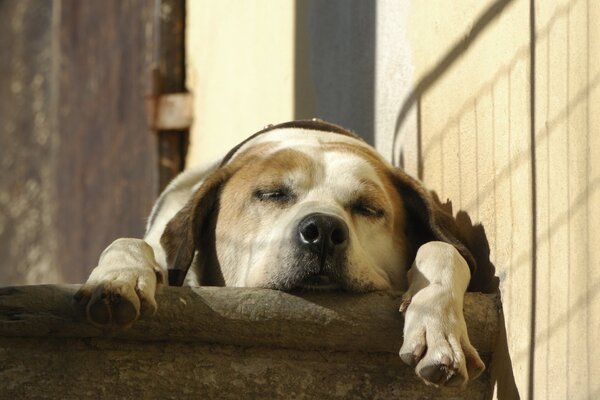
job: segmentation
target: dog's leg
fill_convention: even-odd
[[[98,265],[92,272],[88,280],[75,295],[75,300],[85,308],[88,320],[98,326],[105,327],[128,327],[138,319],[140,315],[153,314],[156,310],[155,292],[158,284],[167,282],[166,254],[160,242],[165,227],[171,218],[186,204],[194,189],[218,164],[212,164],[193,169],[183,173],[173,180],[161,195],[155,205],[149,218],[144,239],[123,238],[116,240],[106,248],[100,257]]]
[[[452,386],[463,385],[470,379],[476,378],[486,368],[469,339],[463,313],[463,297],[470,279],[470,272],[467,263],[457,250],[450,244],[434,241],[425,244],[419,248],[415,261],[408,274],[409,288],[401,307],[401,311],[405,312],[404,340],[400,353],[402,360],[415,368],[417,375],[427,383],[436,386]]]
[[[152,247],[143,240],[130,238],[122,238],[115,241],[105,249],[100,257],[98,265],[92,272],[88,280],[75,295],[76,301],[85,307],[88,320],[99,327],[128,327],[142,315],[147,314],[153,314],[156,310],[155,292],[158,283],[165,282],[166,271],[157,264]]]

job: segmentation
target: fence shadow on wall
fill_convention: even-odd
[[[402,150],[398,151],[398,145],[403,126],[414,107],[417,111],[417,169],[419,178],[423,179],[423,161],[431,149],[422,149],[422,136],[421,127],[422,118],[427,117],[422,114],[421,103],[422,96],[430,90],[469,49],[476,40],[492,22],[496,20],[513,0],[496,0],[473,22],[470,32],[447,51],[423,77],[418,80],[414,88],[405,99],[397,115],[393,140],[393,163],[403,167],[403,157]],[[494,292],[498,290],[499,280],[496,274],[496,270],[490,259],[490,247],[485,228],[480,224],[474,224],[471,216],[465,210],[460,210],[455,214],[451,202],[447,201],[444,205],[446,210],[452,215],[456,215],[457,224],[469,242],[469,247],[473,250],[475,258],[478,264],[478,269],[471,282],[470,289],[487,292]],[[519,396],[512,368],[512,364],[508,348],[506,326],[502,317],[502,323],[492,369],[492,373],[497,382],[497,394],[499,399],[513,399]],[[528,57],[530,49],[527,47],[517,52],[517,57]],[[443,137],[434,137],[433,141],[438,143],[442,141]],[[443,129],[438,136],[444,135],[448,129]],[[501,71],[497,74],[503,74],[507,71]],[[472,107],[473,103],[469,103],[468,107]]]
[[[512,254],[513,249],[494,249],[496,254],[505,250],[510,253],[506,271],[512,275],[527,267],[531,267],[531,335],[529,345],[512,353],[512,361],[529,365],[527,393],[520,393],[531,398],[539,391],[534,389],[537,375],[545,373],[546,385],[552,385],[552,379],[543,365],[536,365],[536,357],[550,360],[548,347],[562,332],[576,329],[576,319],[588,313],[587,308],[600,294],[598,284],[590,283],[571,300],[566,298],[568,307],[552,317],[537,315],[538,308],[553,295],[537,287],[541,284],[549,284],[550,278],[544,275],[561,275],[560,269],[567,268],[566,276],[571,276],[571,268],[579,267],[569,257],[577,252],[577,248],[587,248],[581,263],[590,267],[590,221],[581,221],[581,215],[589,215],[591,198],[600,188],[600,181],[576,169],[590,170],[590,117],[589,112],[590,104],[590,92],[597,91],[600,84],[600,74],[591,74],[588,59],[587,76],[580,79],[586,84],[572,85],[573,71],[560,72],[563,76],[551,76],[552,52],[570,56],[586,43],[569,41],[568,30],[570,14],[580,0],[573,0],[557,7],[538,29],[532,1],[530,9],[530,42],[515,50],[513,57],[494,73],[458,110],[439,131],[429,135],[426,146],[421,145],[421,133],[419,130],[419,175],[423,178],[423,169],[428,167],[427,159],[439,151],[443,158],[444,144],[447,137],[461,132],[461,120],[469,114],[476,114],[484,99],[492,99],[492,114],[497,105],[493,101],[495,89],[508,90],[509,110],[511,97],[519,97],[520,93],[511,93],[511,79],[518,64],[529,66],[530,143],[525,151],[511,151],[508,159],[495,171],[492,179],[477,187],[476,195],[460,203],[462,208],[477,212],[485,198],[495,198],[498,185],[505,185],[509,190],[508,197],[517,201],[520,195],[510,184],[524,171],[531,176],[531,225],[532,229],[531,248],[521,254]],[[411,108],[416,107],[420,111],[421,99],[462,55],[484,28],[502,12],[510,1],[497,1],[490,6],[474,24],[471,32],[445,54],[417,84],[400,109],[397,120],[395,142]],[[498,399],[518,397],[513,376],[497,368],[495,372],[499,380]],[[510,130],[511,116],[510,111],[506,117],[509,132],[483,131],[496,141],[496,134],[507,134],[510,151],[511,134],[519,140],[518,132]],[[582,112],[587,113],[587,127],[580,126],[581,131],[575,132],[569,125],[570,121],[581,117]],[[504,356],[508,367],[512,365],[506,344],[506,330],[500,333],[504,346],[495,355]],[[486,288],[493,290],[494,269],[490,262],[484,282]],[[554,173],[561,171],[556,162],[564,163],[567,170],[566,180],[560,183]],[[463,219],[465,229],[474,228],[467,213],[459,210],[456,218]],[[488,244],[484,229],[474,234],[484,246]],[[564,78],[565,82],[564,93],[551,83]],[[587,148],[587,154],[573,153],[573,146]],[[576,235],[583,243],[572,244],[570,235]],[[555,207],[557,197],[564,198],[564,204]],[[518,222],[511,208],[509,216],[513,223]],[[564,247],[568,253],[553,259]],[[540,258],[549,260],[547,264],[537,265]],[[401,162],[403,154],[398,154],[395,162]],[[565,362],[569,362],[569,341]],[[558,99],[564,99],[561,107],[557,107]],[[564,258],[568,261],[559,267],[560,260]],[[419,119],[428,117],[417,112]],[[538,299],[536,293],[541,293],[542,298]],[[574,159],[581,156],[583,161]],[[588,48],[590,42],[588,29]]]

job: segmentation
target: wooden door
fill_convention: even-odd
[[[119,237],[139,237],[143,234],[145,222],[160,187],[182,167],[183,142],[176,133],[157,134],[148,129],[145,102],[146,96],[157,91],[153,70],[168,70],[171,80],[164,80],[166,90],[183,90],[183,1],[112,0],[100,1],[57,0],[50,2],[30,0],[1,0],[0,6],[0,109],[0,285],[32,283],[82,282],[95,265],[103,248]],[[171,35],[161,41],[160,32],[171,28]],[[159,151],[164,154],[163,167],[159,169]],[[172,56],[167,63],[163,58],[169,51]]]

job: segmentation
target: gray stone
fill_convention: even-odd
[[[287,293],[271,290],[236,288],[163,288],[157,296],[159,311],[153,316],[138,321],[132,328],[122,331],[105,332],[87,323],[71,299],[78,285],[42,285],[0,288],[0,398],[174,398],[408,398],[414,399],[447,398],[485,399],[490,397],[492,386],[487,372],[464,388],[440,390],[425,386],[397,356],[402,337],[402,318],[398,310],[401,294],[384,292],[359,295],[324,293]],[[498,329],[499,304],[496,296],[468,292],[465,299],[465,315],[471,338],[488,367]]]

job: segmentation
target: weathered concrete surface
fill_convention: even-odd
[[[464,389],[440,390],[427,387],[416,378],[411,368],[403,365],[396,354],[401,345],[402,319],[397,310],[400,294],[376,293],[358,296],[306,293],[292,294],[268,290],[228,288],[164,288],[157,297],[159,310],[155,316],[142,320],[126,331],[107,333],[87,324],[71,299],[78,285],[58,286],[47,285],[0,288],[0,398],[95,398],[99,397],[138,398],[182,398],[202,396],[206,398],[396,398],[489,398],[491,391],[489,375],[485,374]],[[498,325],[499,307],[494,295],[468,294],[465,300],[465,311],[471,339],[489,365]]]

